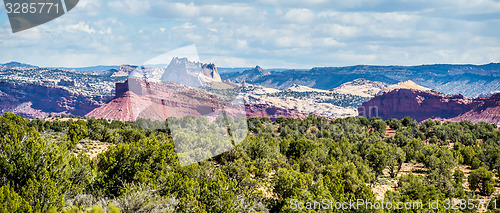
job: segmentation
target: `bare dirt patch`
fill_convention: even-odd
[[[403,163],[401,169],[396,178],[391,178],[387,169],[383,170],[383,175],[379,177],[377,181],[371,185],[372,190],[376,196],[377,201],[378,200],[383,200],[385,197],[385,193],[389,190],[396,190],[397,188],[398,178],[411,172],[415,175],[424,175],[426,174],[421,171],[425,171],[424,165],[420,163],[416,164],[410,163]]]
[[[97,157],[97,155],[108,150],[108,147],[112,145],[113,144],[98,141],[88,140],[81,140],[76,146],[77,153],[78,152],[83,153],[87,155],[92,159],[96,157]]]

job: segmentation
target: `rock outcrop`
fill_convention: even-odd
[[[342,94],[350,94],[359,96],[364,97],[373,97],[380,92],[385,89],[389,87],[389,84],[381,82],[376,81],[372,81],[365,79],[361,78],[350,82],[345,83],[336,88],[330,90],[334,92]]]
[[[274,71],[269,74],[263,75],[252,75],[256,77],[250,77],[249,72],[234,72],[221,74],[223,80],[231,80],[234,82],[242,82],[243,79],[247,83],[264,86],[270,88],[285,89],[293,84],[297,84],[307,86],[318,89],[328,90],[340,86],[345,83],[361,78],[367,79],[371,81],[377,81],[389,84],[396,84],[403,81],[411,80],[422,86],[447,94],[462,94],[468,97],[476,97],[480,94],[485,92],[500,91],[500,63],[492,63],[483,65],[448,65],[444,64],[413,66],[371,66],[363,65],[343,67],[319,67],[308,70],[286,70]]]
[[[124,77],[129,76],[136,68],[137,70],[137,66],[123,65],[121,65],[118,70],[113,69],[108,71],[108,76],[113,77]]]
[[[202,70],[204,75],[209,77],[213,79],[215,81],[220,82],[222,81],[220,76],[217,70],[217,67],[212,63],[208,64],[202,64]]]
[[[410,89],[396,89],[375,97],[359,106],[358,111],[360,116],[371,117],[380,117],[384,119],[389,119],[393,118],[400,119],[408,116],[418,121],[421,121],[429,118],[434,119],[448,120],[457,121],[461,120],[484,121],[495,123],[500,123],[500,93],[488,98],[478,98],[472,99],[459,95],[449,96],[429,91],[416,90]]]
[[[264,71],[260,66],[256,66],[256,67],[252,69],[246,70],[240,73],[237,77],[233,79],[234,81],[239,83],[244,82],[255,81],[255,80],[264,76],[270,75],[272,73]]]
[[[497,93],[487,98],[478,98],[474,101],[478,104],[473,109],[458,116],[448,120],[452,121],[456,121],[467,120],[474,122],[478,122],[483,121],[500,124],[500,93]]]
[[[52,87],[26,83],[15,83],[4,81],[0,81],[0,109],[7,112],[13,112],[19,115],[27,117],[47,117],[50,113],[57,114],[71,114],[79,116],[83,116],[94,109],[100,106],[111,99],[111,97],[90,97],[77,94],[60,87]]]
[[[169,65],[165,70],[160,80],[162,81],[173,82],[192,87],[199,87],[211,82],[221,82],[221,79],[215,67],[215,65],[211,64],[205,65],[199,62],[192,62],[185,58],[173,58]]]
[[[125,121],[134,121],[140,118],[155,120],[164,120],[170,117],[199,116],[206,115],[223,110],[229,115],[238,116],[255,116],[262,117],[267,116],[275,120],[278,116],[306,118],[307,114],[288,109],[285,109],[264,104],[252,104],[223,100],[213,95],[188,87],[172,82],[149,82],[142,80],[133,78],[129,78],[125,83],[116,83],[116,96],[108,103],[91,111],[85,116]]]
[[[400,82],[396,84],[390,85],[386,88],[380,91],[380,93],[385,93],[398,89],[406,89],[422,91],[431,91],[431,89],[421,86],[417,84],[411,80],[407,80],[407,81]]]

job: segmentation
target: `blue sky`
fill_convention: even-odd
[[[340,66],[364,64],[379,65],[410,65],[444,63],[461,64],[465,63],[480,64],[500,61],[500,0],[413,0],[397,1],[375,0],[341,0],[337,1],[319,0],[281,0],[231,1],[225,0],[203,1],[119,0],[80,0],[80,4],[67,14],[49,23],[18,33],[12,34],[3,3],[0,7],[0,63],[18,61],[43,66],[56,66],[77,67],[99,65],[142,64],[152,58],[174,49],[195,43],[201,61],[214,63],[220,67],[251,67],[259,65],[265,68],[309,68],[317,66]]]

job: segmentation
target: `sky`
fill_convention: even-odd
[[[79,67],[99,65],[142,64],[160,55],[178,48],[195,45],[201,62],[214,63],[219,67],[252,67],[258,65],[265,68],[308,68],[325,66],[380,65],[461,64],[483,64],[500,61],[500,0],[410,0],[398,1],[376,0],[339,0],[335,1],[321,0],[251,0],[173,1],[151,0],[80,0],[79,4],[66,14],[48,23],[17,33],[12,33],[4,5],[0,5],[0,63],[15,61],[47,67]]]

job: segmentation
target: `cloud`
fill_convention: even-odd
[[[118,13],[122,13],[128,15],[136,15],[134,16],[146,14],[149,10],[150,8],[150,4],[149,0],[112,0],[107,3],[108,7]]]
[[[151,14],[158,18],[181,19],[187,19],[194,18],[200,16],[201,9],[193,3],[187,4],[176,2],[158,2],[151,10]]]
[[[312,11],[308,9],[302,8],[300,9],[290,9],[284,16],[285,20],[292,22],[306,24],[304,23],[309,23],[314,21],[316,17],[316,14]]]
[[[70,25],[66,26],[66,31],[71,32],[77,32],[92,33],[96,33],[96,30],[92,28],[87,24],[86,24],[83,22],[79,22],[79,23],[72,25]]]
[[[302,68],[309,66],[333,66],[361,64],[486,63],[499,60],[500,30],[500,2],[492,0],[450,0],[438,1],[426,0],[404,1],[374,0],[345,0],[335,1],[317,0],[309,1],[287,0],[265,0],[243,1],[214,0],[209,2],[198,0],[189,1],[113,0],[106,2],[95,0],[81,0],[75,9],[58,19],[25,32],[12,34],[5,13],[0,12],[0,47],[3,51],[0,56],[0,62],[14,60],[46,66],[59,66],[60,58],[68,59],[64,63],[79,65],[114,64],[141,64],[151,58],[177,48],[195,43],[202,60],[209,60],[220,66],[248,66],[263,65],[269,67],[297,66]]]

